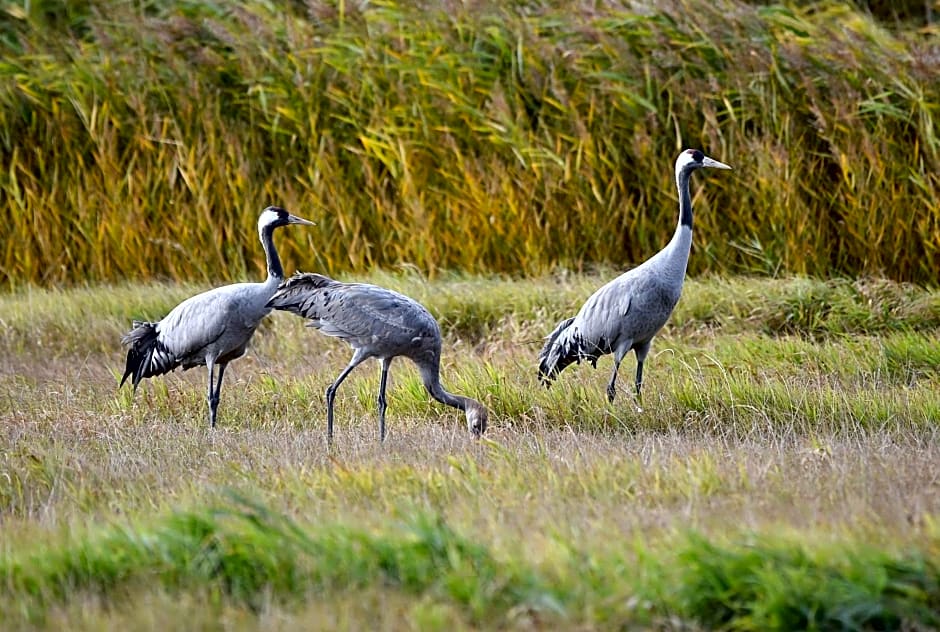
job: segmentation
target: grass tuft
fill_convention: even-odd
[[[682,579],[679,599],[683,610],[696,613],[697,620],[707,628],[733,627],[747,630],[846,629],[903,629],[914,622],[932,627],[940,623],[936,609],[940,570],[936,563],[917,556],[894,556],[863,548],[849,551],[820,549],[816,552],[794,544],[756,540],[745,545],[719,545],[693,535],[680,557]]]

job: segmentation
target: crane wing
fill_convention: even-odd
[[[626,275],[622,275],[597,290],[584,304],[576,317],[572,327],[579,337],[582,348],[587,353],[609,353],[615,341],[620,338],[632,306],[634,283],[632,279]]]
[[[310,325],[319,328],[322,333],[358,344],[383,339],[389,342],[398,341],[404,342],[439,331],[436,322],[424,307],[415,301],[399,293],[375,285],[338,282],[319,274],[299,274],[286,281],[268,303],[269,306],[297,314],[311,320]]]
[[[159,339],[169,352],[181,359],[199,351],[221,339],[229,328],[236,327],[243,330],[242,324],[231,319],[233,308],[230,297],[222,287],[194,296],[182,302],[157,324]]]
[[[426,329],[429,316],[425,309],[412,300],[398,293],[377,286],[364,284],[351,284],[340,287],[334,301],[324,307],[321,317],[324,334],[334,330],[336,335],[343,337],[388,336],[400,336],[417,335],[422,329]]]

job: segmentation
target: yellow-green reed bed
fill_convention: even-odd
[[[0,31],[0,227],[0,283],[6,286],[136,278],[208,279],[241,277],[262,268],[253,224],[260,208],[274,202],[320,222],[317,229],[278,234],[283,254],[295,266],[338,273],[409,263],[433,274],[445,268],[517,274],[603,263],[636,263],[665,243],[677,216],[671,167],[679,149],[692,145],[736,167],[734,172],[697,176],[697,234],[691,271],[880,275],[934,284],[940,263],[940,144],[937,133],[940,84],[936,80],[936,27],[878,20],[846,3],[750,4],[728,0],[637,3],[503,2],[238,3],[157,1],[145,3],[79,2],[52,9],[39,2],[8,4]]]
[[[610,274],[520,280],[459,275],[432,280],[409,274],[356,277],[394,287],[427,303],[445,333],[443,379],[448,388],[483,399],[493,412],[486,440],[470,439],[459,414],[430,400],[407,360],[394,362],[389,387],[389,437],[383,445],[377,439],[378,364],[368,362],[350,376],[338,393],[335,446],[326,449],[324,391],[350,358],[347,347],[303,326],[302,319],[278,312],[264,322],[247,357],[232,364],[223,387],[218,428],[206,427],[205,372],[199,369],[144,381],[136,396],[116,388],[125,360],[118,340],[133,318],[157,318],[203,285],[100,286],[60,290],[26,288],[0,296],[0,618],[7,627],[75,630],[262,626],[311,629],[570,629],[655,628],[774,630],[817,629],[930,629],[940,625],[940,492],[935,481],[940,467],[940,292],[883,280],[834,281],[705,277],[689,283],[672,322],[657,340],[647,365],[644,412],[635,412],[630,397],[633,357],[623,363],[623,385],[613,406],[604,395],[611,360],[567,369],[550,390],[535,380],[536,356],[542,337]]]

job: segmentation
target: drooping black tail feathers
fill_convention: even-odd
[[[315,298],[316,292],[338,282],[326,276],[314,273],[302,273],[298,272],[280,284],[278,290],[267,303],[266,307],[290,312],[306,318],[313,319],[317,318],[315,310],[319,303]]]
[[[119,388],[123,385],[128,377],[132,377],[132,383],[135,390],[142,378],[165,374],[177,367],[179,363],[158,338],[157,323],[133,321],[133,329],[122,338],[122,344],[128,347],[125,370]]]
[[[564,368],[573,363],[579,363],[583,359],[592,359],[589,354],[585,354],[579,336],[570,327],[575,318],[573,317],[559,323],[550,335],[546,337],[546,342],[539,354],[539,378],[546,386],[550,386],[551,382]]]

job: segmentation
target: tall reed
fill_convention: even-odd
[[[696,0],[662,0],[641,10],[618,4],[539,2],[251,2],[235,5],[217,0],[193,2],[108,3],[93,1],[12,5],[0,28],[0,205],[8,219],[0,225],[0,285],[51,284],[136,278],[229,279],[259,275],[263,262],[252,225],[259,209],[274,202],[317,220],[319,229],[278,239],[286,266],[334,272],[411,264],[430,274],[443,269],[524,274],[599,264],[632,265],[662,246],[674,227],[676,209],[671,163],[680,149],[693,145],[737,168],[725,178],[698,177],[696,250],[690,272],[798,273],[822,276],[872,274],[933,285],[940,265],[940,173],[936,27],[889,31],[866,14],[839,3],[816,3],[794,8]]]

